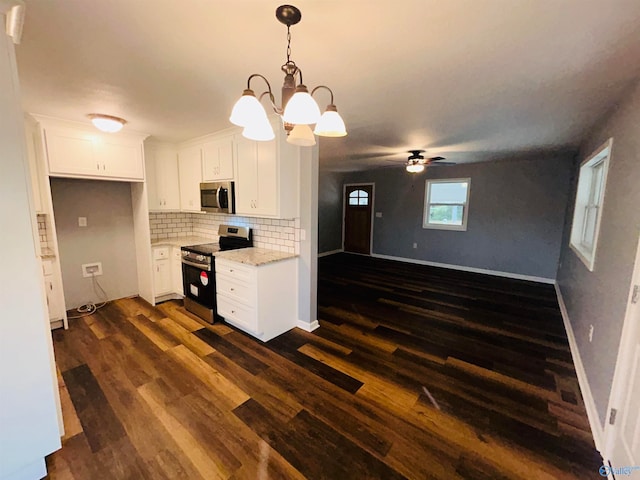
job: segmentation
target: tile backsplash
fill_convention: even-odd
[[[37,214],[37,220],[38,232],[40,244],[41,249],[46,249],[48,246],[47,218],[45,214]]]
[[[254,246],[263,248],[291,253],[299,253],[300,247],[300,236],[299,219],[269,219],[222,214],[206,214],[177,212],[179,213],[149,213],[152,240],[158,240],[193,235],[208,238],[214,241],[218,239],[218,228],[220,224],[227,224],[248,227],[252,229]]]
[[[190,213],[177,212],[175,213],[149,213],[151,236],[151,240],[174,238],[186,236],[192,234],[193,226]]]

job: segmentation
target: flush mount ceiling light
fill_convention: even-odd
[[[334,104],[333,93],[329,87],[323,85],[314,88],[311,93],[303,83],[302,72],[291,58],[291,40],[290,27],[300,22],[301,14],[299,9],[290,5],[282,5],[276,9],[276,18],[287,27],[287,62],[280,67],[285,74],[282,90],[282,107],[277,106],[270,84],[262,74],[253,74],[248,77],[246,89],[234,106],[229,120],[234,124],[243,127],[243,136],[250,139],[263,141],[273,139],[275,135],[264,108],[260,102],[267,94],[273,109],[281,117],[288,135],[287,142],[295,145],[311,146],[316,144],[314,135],[329,137],[339,137],[347,135],[345,125]],[[313,95],[318,89],[326,89],[330,94],[330,103],[322,115]],[[268,90],[257,98],[250,84],[254,77],[259,77],[265,81]],[[296,87],[296,75],[299,75],[299,83]],[[315,130],[310,128],[315,123]]]
[[[118,117],[108,115],[100,114],[89,114],[88,116],[95,127],[100,130],[104,132],[113,133],[120,131],[127,122],[123,119]]]

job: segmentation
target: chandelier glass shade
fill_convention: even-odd
[[[406,166],[406,171],[410,173],[419,173],[424,171],[425,170],[425,166],[423,164],[419,163],[408,163]]]
[[[282,91],[282,106],[276,105],[274,96],[268,80],[260,74],[251,74],[247,81],[247,87],[233,108],[229,119],[231,123],[243,127],[242,135],[249,139],[261,141],[271,140],[276,136],[261,101],[267,94],[274,112],[282,118],[284,127],[288,135],[287,142],[298,146],[311,146],[316,144],[314,135],[329,137],[339,137],[347,135],[346,127],[335,106],[331,89],[323,85],[315,88],[310,92],[303,82],[301,69],[290,59],[291,51],[290,45],[291,41],[290,27],[301,20],[301,12],[295,6],[283,5],[276,9],[276,18],[287,27],[287,61],[281,68],[285,75]],[[312,95],[319,89],[327,89],[332,99],[323,115]],[[257,98],[251,87],[251,80],[257,77],[263,79],[268,89]],[[299,76],[299,82],[296,86],[296,76]]]

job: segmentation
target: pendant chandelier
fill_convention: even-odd
[[[333,93],[329,87],[322,85],[314,88],[311,93],[303,82],[302,71],[291,58],[291,40],[290,27],[301,21],[301,11],[292,5],[282,5],[276,9],[276,18],[287,27],[287,62],[280,67],[285,75],[282,91],[282,107],[277,106],[270,84],[262,74],[251,74],[247,81],[247,87],[233,108],[229,121],[243,128],[242,135],[246,138],[259,141],[267,141],[275,138],[274,131],[268,119],[266,111],[260,102],[266,94],[275,113],[281,116],[287,135],[287,142],[298,146],[312,146],[316,144],[315,135],[327,137],[341,137],[347,135],[345,125],[334,104]],[[330,95],[330,102],[322,116],[313,95],[320,89],[326,89]],[[266,83],[268,89],[257,98],[251,87],[251,80],[258,77]],[[296,87],[296,76],[299,76],[299,83]],[[311,128],[315,123],[315,129]]]

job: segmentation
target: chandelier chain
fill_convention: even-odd
[[[286,50],[287,56],[287,63],[291,62],[290,61],[291,51],[291,37],[290,28],[287,24],[287,52]]]

